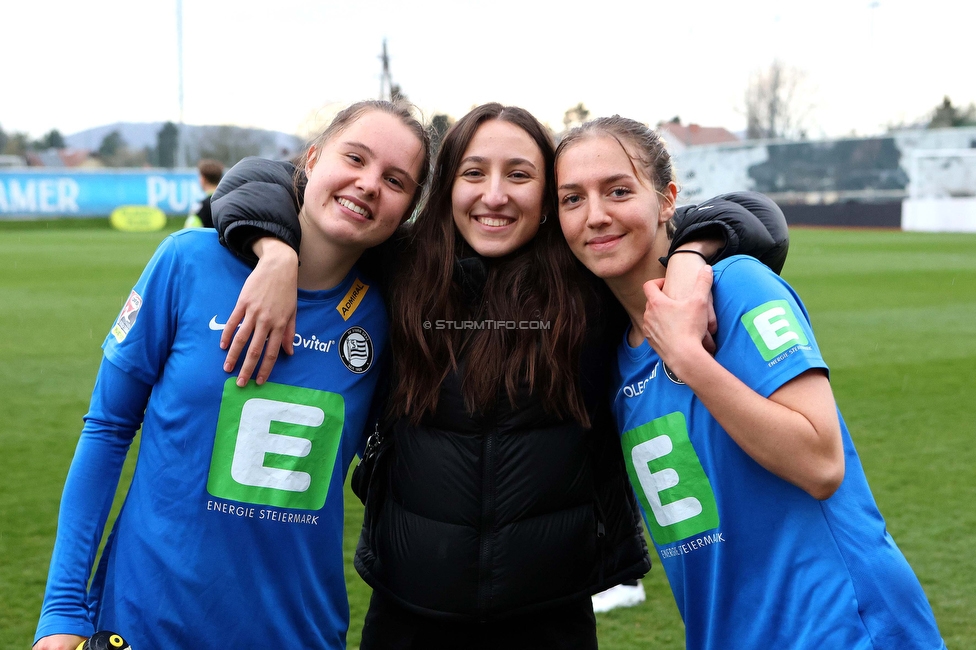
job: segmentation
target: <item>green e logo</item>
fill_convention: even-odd
[[[775,300],[766,303],[748,312],[741,317],[741,321],[749,333],[755,345],[765,361],[770,361],[779,354],[796,345],[806,345],[808,340],[803,330],[799,324],[787,300]]]
[[[344,421],[344,401],[340,394],[267,382],[261,387],[252,382],[242,389],[237,387],[232,376],[225,383],[216,432],[207,489],[212,496],[237,501],[295,509],[318,510],[324,505],[331,481]]]
[[[689,438],[685,418],[681,412],[674,412],[625,432],[621,438],[628,474],[640,502],[648,516],[647,521],[653,538],[661,546],[719,527],[719,519],[715,497],[707,477]]]

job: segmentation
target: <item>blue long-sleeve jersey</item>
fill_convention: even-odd
[[[85,424],[65,485],[54,552],[36,638],[58,633],[89,635],[98,628],[118,631],[136,648],[245,647],[343,648],[348,619],[342,557],[342,488],[345,472],[361,444],[365,421],[387,335],[387,320],[380,295],[354,270],[336,289],[300,293],[294,356],[280,358],[267,383],[239,388],[222,369],[223,354],[217,343],[250,269],[219,246],[213,231],[186,231],[167,237],[149,263],[105,341],[103,359]],[[89,587],[88,580],[127,451],[141,424],[139,456],[130,488]]]

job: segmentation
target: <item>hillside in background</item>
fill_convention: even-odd
[[[302,150],[304,142],[296,136],[276,131],[232,126],[184,125],[183,129],[186,138],[187,160],[191,163],[201,157],[213,157],[216,151],[239,150],[245,154],[273,158],[288,158]],[[156,147],[158,134],[164,122],[141,123],[119,122],[86,130],[63,137],[68,147],[97,152],[105,137],[118,130],[127,148],[134,150]]]

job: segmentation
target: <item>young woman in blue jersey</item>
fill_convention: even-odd
[[[606,398],[615,338],[610,311],[613,299],[597,295],[602,286],[575,262],[562,237],[555,214],[554,147],[548,131],[524,109],[486,103],[461,118],[444,137],[433,172],[430,193],[414,222],[379,257],[388,274],[394,373],[386,408],[389,418],[385,436],[393,442],[378,462],[366,501],[365,523],[355,561],[357,570],[374,589],[363,632],[362,648],[596,648],[596,630],[590,595],[648,570],[639,513],[627,480]],[[291,308],[245,297],[232,318],[245,317],[231,353],[232,361],[249,335],[254,333],[242,374],[249,374],[266,337],[273,348],[281,338],[268,323]],[[238,229],[259,226],[257,214],[230,214],[215,205],[216,222],[232,245],[247,241],[253,233],[237,236]],[[279,254],[267,251],[250,282],[273,301],[273,288],[288,276],[263,268]],[[262,216],[266,228],[286,236],[294,207],[289,199]],[[754,224],[767,238],[749,250],[762,253],[777,247],[760,222]],[[247,169],[230,171],[230,181],[246,186]],[[693,256],[678,256],[679,264],[703,264]],[[708,225],[688,222],[682,232]],[[268,364],[263,363],[257,379],[262,381]],[[278,242],[286,257],[295,254]],[[294,262],[269,268],[295,268]],[[693,282],[697,268],[684,276]]]
[[[799,296],[780,278],[754,259],[735,255],[714,265],[702,270],[690,298],[674,301],[660,291],[665,269],[659,260],[667,251],[677,189],[668,154],[655,133],[635,121],[614,117],[595,120],[569,133],[559,145],[556,166],[560,224],[574,255],[607,284],[630,316],[630,327],[620,344],[614,409],[628,471],[684,621],[688,649],[936,649],[945,648],[920,583],[885,529],[845,425],[836,408],[824,363]],[[708,298],[713,290],[717,327],[714,356],[701,344],[708,325]],[[722,201],[710,201],[698,210],[717,209]]]
[[[355,264],[364,250],[386,240],[412,211],[429,168],[429,135],[404,106],[368,100],[345,109],[310,147],[305,158],[306,200],[300,219],[306,254],[299,272],[297,332],[307,344],[279,363],[264,385],[240,389],[220,371],[218,339],[250,269],[219,244],[215,231],[189,230],[166,237],[147,266],[103,345],[104,355],[81,437],[65,484],[52,563],[35,640],[35,650],[71,650],[97,629],[113,629],[136,648],[344,648],[348,617],[342,560],[343,482],[346,469],[364,441],[362,434],[387,338],[387,318],[382,300]],[[92,566],[128,448],[141,424],[142,434],[134,477],[89,589]]]

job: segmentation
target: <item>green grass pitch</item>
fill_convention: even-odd
[[[976,648],[976,552],[976,325],[976,235],[795,229],[784,275],[804,298],[832,375],[835,394],[851,430],[877,500],[892,533],[922,580],[949,648]],[[142,268],[165,233],[136,234],[111,231],[100,220],[83,223],[57,221],[28,224],[0,224],[0,608],[0,648],[28,648],[36,625],[55,529],[60,492],[82,422],[99,361],[100,344]],[[682,625],[658,563],[645,580],[649,600],[641,606],[597,616],[602,648],[683,648]],[[370,591],[352,570],[351,559],[361,520],[361,506],[346,488],[346,558],[351,610],[350,648],[356,646]],[[135,454],[131,452],[125,475],[131,474]]]

